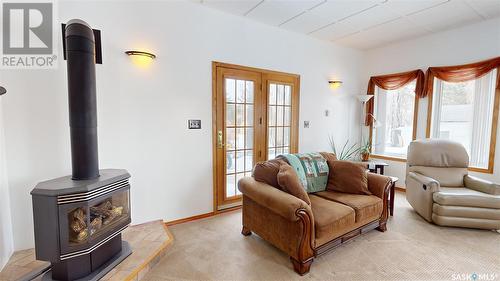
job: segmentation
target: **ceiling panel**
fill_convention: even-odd
[[[491,18],[500,16],[500,0],[468,0],[465,2],[475,10],[481,15],[486,18]]]
[[[388,9],[401,15],[407,15],[433,7],[449,1],[451,0],[389,0],[383,5]]]
[[[190,0],[202,5],[249,18],[253,20],[300,33],[307,34],[320,39],[337,43],[359,49],[369,49],[397,41],[401,41],[430,33],[458,27],[490,18],[500,17],[500,0]]]
[[[264,1],[248,14],[247,17],[265,23],[276,26],[298,15],[303,12],[308,10],[326,1],[324,0],[301,0],[299,1]]]
[[[377,47],[399,40],[403,40],[421,36],[428,33],[426,30],[414,24],[406,18],[400,18],[366,30],[354,36],[348,36],[337,41],[336,42],[353,47],[361,49],[367,49]]]
[[[282,25],[282,27],[293,31],[304,33],[309,33],[334,22],[351,15],[373,6],[383,1],[371,0],[356,1],[342,0],[331,0],[297,17]]]
[[[401,17],[400,15],[386,8],[384,4],[375,7],[367,10],[363,12],[348,18],[342,21],[341,23],[351,27],[359,31],[367,28],[373,26],[381,24],[395,19]]]
[[[461,26],[470,23],[483,19],[467,5],[462,1],[450,1],[436,7],[419,12],[408,16],[409,19],[415,23],[425,28],[434,32]]]
[[[345,25],[341,23],[334,23],[336,24],[329,25],[329,26],[311,34],[313,36],[320,39],[331,41],[344,37],[347,35],[355,33],[360,30],[357,30],[347,25]]]
[[[261,0],[237,0],[239,1],[231,0],[202,0],[201,3],[206,6],[226,12],[233,14],[239,15],[243,15],[261,2]]]

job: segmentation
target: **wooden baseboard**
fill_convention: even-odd
[[[233,211],[240,210],[242,206],[237,206],[235,207],[234,207],[218,211],[211,212],[193,216],[185,218],[169,221],[165,222],[165,226],[170,226],[188,222],[206,218]]]
[[[406,192],[406,188],[400,187],[395,187],[395,191],[397,191],[405,193]]]

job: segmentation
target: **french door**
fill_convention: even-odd
[[[237,183],[241,178],[250,176],[255,163],[274,158],[280,154],[296,152],[298,147],[298,95],[299,79],[297,75],[282,73],[213,62],[213,84],[214,98],[213,103],[214,131],[214,207],[216,211],[241,205],[241,194],[237,187]]]

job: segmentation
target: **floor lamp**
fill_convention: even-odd
[[[358,95],[357,98],[362,104],[361,114],[360,121],[360,138],[361,144],[363,141],[363,128],[365,124],[366,110],[366,104],[370,99],[374,97],[374,95]]]

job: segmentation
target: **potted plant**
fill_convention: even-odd
[[[338,153],[337,148],[333,139],[333,137],[329,136],[329,140],[332,151],[336,156],[338,160],[352,160],[356,157],[359,152],[360,148],[356,148],[357,144],[355,143],[351,145],[349,144],[349,140],[347,140],[340,151],[340,153]]]
[[[369,159],[372,148],[372,145],[370,140],[366,140],[368,141],[363,142],[360,147],[359,150],[360,156],[361,154],[361,160],[364,161],[368,161]]]

